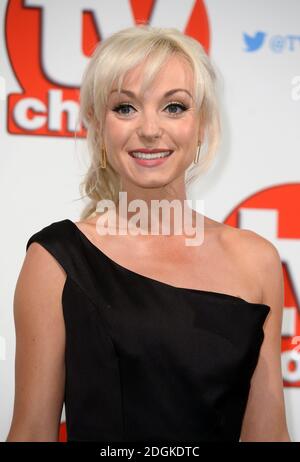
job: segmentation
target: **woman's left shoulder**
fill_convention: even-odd
[[[236,249],[237,252],[245,257],[254,258],[257,264],[259,259],[263,264],[267,264],[271,261],[279,258],[279,253],[275,245],[271,241],[254,231],[249,229],[241,229],[225,224],[221,230],[222,237],[222,241],[233,250]]]
[[[254,231],[247,229],[240,229],[226,226],[223,231],[224,235],[223,238],[231,252],[231,254],[235,256],[236,260],[240,262],[242,268],[248,269],[255,279],[261,288],[262,298],[262,302],[272,306],[282,304],[283,298],[283,277],[281,257],[277,248],[271,241]]]

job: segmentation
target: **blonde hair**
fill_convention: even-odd
[[[121,90],[124,77],[126,73],[147,58],[145,65],[144,77],[141,92],[145,91],[150,86],[156,75],[167,58],[174,54],[179,55],[186,59],[192,67],[194,75],[195,99],[196,110],[200,112],[200,120],[204,130],[204,144],[202,141],[200,162],[187,170],[186,186],[196,179],[212,162],[219,142],[220,130],[220,123],[216,87],[217,79],[215,70],[201,44],[194,39],[182,33],[177,28],[160,28],[143,24],[118,31],[104,40],[95,48],[88,65],[83,75],[80,93],[80,103],[79,118],[86,128],[88,149],[91,156],[91,164],[80,187],[84,194],[89,197],[90,201],[85,207],[81,214],[81,219],[85,219],[95,212],[98,201],[105,199],[111,199],[117,205],[121,183],[120,176],[107,161],[105,169],[100,168],[102,141],[101,129],[103,125],[108,96],[113,86],[117,81],[117,90]],[[202,148],[206,142],[206,149]]]

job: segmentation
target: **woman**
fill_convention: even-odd
[[[204,238],[199,245],[186,245],[187,232],[175,233],[179,216],[170,214],[168,220],[154,219],[156,225],[170,224],[170,233],[153,233],[150,227],[154,200],[183,205],[186,201],[186,185],[209,166],[218,143],[219,121],[216,93],[216,74],[201,45],[177,30],[138,26],[123,30],[109,37],[96,48],[84,75],[81,90],[81,119],[86,126],[92,161],[83,187],[90,200],[79,222],[64,220],[53,223],[34,234],[27,243],[27,254],[17,282],[14,307],[17,343],[16,350],[16,390],[13,420],[7,441],[57,441],[62,408],[65,401],[68,441],[289,441],[285,415],[280,362],[280,338],[283,298],[283,281],[279,254],[272,244],[252,231],[233,228],[192,211],[192,224],[200,218]],[[119,192],[126,193],[127,205],[138,199],[146,206],[146,220],[141,220],[139,233],[135,233],[134,207],[121,208]],[[111,200],[118,222],[109,221],[111,209],[104,211],[102,199]]]

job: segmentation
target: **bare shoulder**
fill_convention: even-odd
[[[27,312],[29,316],[33,316],[38,321],[47,325],[50,319],[58,321],[52,326],[54,330],[60,326],[59,321],[63,321],[62,314],[62,307],[61,303],[62,293],[67,276],[64,269],[49,251],[37,242],[32,242],[28,248],[24,261],[17,280],[14,298],[14,313],[17,320],[23,320],[23,315]],[[34,312],[38,310],[38,314]]]
[[[61,296],[66,277],[64,270],[49,252],[37,242],[32,242],[28,248],[16,285],[13,302],[16,339],[15,374],[15,393],[13,417],[7,441],[57,441],[64,395],[65,369],[64,361],[65,347],[65,329],[61,301]]]
[[[63,283],[65,279],[66,275],[64,270],[58,262],[47,249],[37,242],[32,242],[28,248],[20,273],[21,277],[34,278],[36,282],[37,280],[43,280],[43,278],[47,278],[49,283],[54,282],[59,282]],[[48,276],[52,276],[49,281]]]
[[[262,290],[262,297],[261,302],[269,307],[270,311],[264,324],[264,339],[261,347],[257,365],[251,381],[251,386],[241,434],[242,441],[290,441],[285,414],[285,407],[282,383],[281,358],[281,332],[284,301],[284,282],[281,259],[277,248],[272,242],[251,230],[239,230],[236,234],[236,247],[239,243],[241,254],[252,263],[252,268],[256,268],[255,273],[259,280]]]
[[[32,242],[28,248],[17,280],[14,297],[15,307],[15,314],[20,313],[26,308],[27,310],[36,308],[36,303],[42,309],[51,308],[51,316],[55,315],[55,309],[60,310],[59,304],[66,277],[65,271],[59,263],[47,249],[37,242]]]
[[[236,228],[225,224],[221,231],[221,238],[223,242],[232,252],[236,252],[241,258],[254,261],[258,269],[268,268],[268,266],[278,260],[279,254],[277,249],[273,243],[267,239],[252,230]]]
[[[282,382],[281,359],[281,331],[284,300],[284,282],[281,259],[277,248],[272,242],[252,230],[234,228],[226,225],[222,230],[224,241],[242,263],[244,269],[246,263],[251,269],[251,277],[258,279],[261,289],[261,302],[269,307],[270,311],[264,323],[264,339],[260,349],[257,365],[251,380],[251,386],[241,432],[241,441],[261,441],[291,441],[288,431],[286,417]]]

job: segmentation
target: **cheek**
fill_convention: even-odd
[[[112,146],[118,146],[124,142],[125,141],[129,131],[128,127],[124,121],[118,119],[112,115],[108,115],[105,121],[105,125],[106,143]]]
[[[197,136],[197,125],[193,118],[188,118],[190,119],[182,120],[182,123],[178,124],[174,128],[174,136],[176,136],[178,143],[185,145],[193,145],[195,144],[195,140]]]

